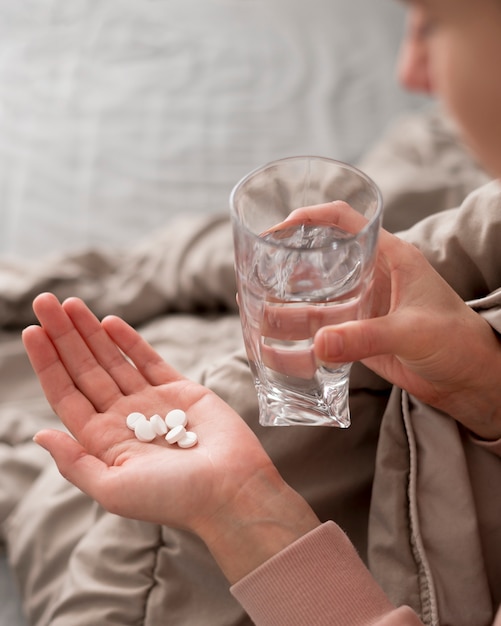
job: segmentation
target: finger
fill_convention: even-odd
[[[262,361],[265,366],[285,376],[308,380],[314,377],[317,368],[316,359],[311,349],[297,350],[288,350],[266,345],[261,345],[261,352]]]
[[[74,439],[64,432],[55,430],[42,430],[35,435],[34,441],[49,452],[53,458],[61,474],[68,480],[82,491],[97,501],[101,501],[107,476],[110,469],[107,464],[96,457],[87,453],[85,449]]]
[[[262,336],[272,338],[283,341],[294,341],[306,339],[313,337],[319,328],[328,323],[328,317],[324,315],[324,310],[311,306],[298,304],[291,308],[284,307],[280,304],[267,303],[264,305],[263,316],[260,329]]]
[[[122,351],[134,363],[138,370],[151,385],[160,385],[171,382],[185,379],[177,371],[166,363],[162,358],[141,335],[121,318],[114,316],[108,316],[102,320],[102,325],[111,338]]]
[[[292,222],[306,223],[304,222],[335,224],[344,231],[355,234],[364,228],[367,224],[369,220],[345,202],[341,201],[335,201],[328,203],[300,208],[292,212],[288,217],[285,223],[289,225]]]
[[[317,358],[323,362],[350,362],[363,360],[372,357],[389,354],[399,355],[404,358],[409,351],[410,342],[414,345],[419,336],[416,332],[413,340],[411,331],[413,326],[411,319],[407,319],[403,326],[400,322],[400,315],[388,315],[382,317],[345,323],[335,327],[329,326],[321,328],[317,333],[314,340],[314,348]]]
[[[84,339],[75,327],[72,321],[53,294],[43,294],[36,298],[33,304],[33,308],[43,328],[54,345],[59,357],[76,386],[92,403],[98,412],[103,412],[124,395],[118,385],[95,358]]]
[[[369,220],[354,209],[349,204],[339,201],[329,203],[296,209],[287,218],[284,222],[269,230],[275,230],[278,228],[288,226],[292,223],[317,222],[325,222],[336,225],[347,232],[355,234],[365,227]],[[384,229],[380,229],[379,233],[378,244],[381,251],[385,254],[390,254],[390,260],[395,254],[395,250],[402,249],[415,248],[410,244],[403,241],[394,235]],[[398,263],[398,253],[394,258]]]
[[[354,299],[345,303],[337,303],[332,306],[314,306],[303,303],[298,303],[294,306],[285,307],[268,301],[264,306],[263,317],[261,325],[261,333],[264,337],[268,337],[285,341],[311,339],[321,327],[345,322],[357,318],[360,306],[358,300]]]
[[[22,336],[24,345],[33,368],[39,379],[40,383],[49,403],[65,424],[73,433],[77,432],[84,426],[88,419],[95,411],[95,407],[76,387],[72,379],[63,365],[53,344],[43,329],[39,326],[30,326],[23,331]]]
[[[117,384],[125,396],[138,392],[143,389],[146,383],[144,378],[138,371],[124,356],[102,326],[99,320],[79,298],[69,298],[63,302],[62,307],[82,337],[97,360]]]

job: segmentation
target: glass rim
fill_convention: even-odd
[[[230,210],[232,218],[236,220],[248,234],[262,243],[263,239],[261,234],[257,234],[248,227],[238,214],[235,201],[239,190],[251,179],[263,171],[273,166],[290,161],[302,161],[307,160],[322,161],[339,167],[343,169],[349,170],[368,183],[375,193],[376,205],[376,209],[371,217],[367,219],[367,224],[355,234],[350,235],[336,243],[337,247],[349,244],[365,235],[381,218],[383,209],[383,201],[382,194],[378,186],[372,178],[356,166],[346,162],[328,157],[305,154],[280,158],[268,162],[252,170],[241,178],[234,186],[229,197]],[[272,247],[283,249],[297,249],[292,246],[275,241],[266,240],[266,243]],[[327,244],[323,246],[313,247],[303,252],[326,250],[332,249],[332,244]]]

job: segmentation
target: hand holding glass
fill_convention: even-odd
[[[370,314],[371,287],[382,213],[382,200],[378,188],[370,178],[352,166],[326,158],[306,156],[281,159],[252,172],[238,183],[232,192],[230,201],[235,247],[235,263],[240,311],[244,340],[259,400],[260,420],[261,425],[320,425],[346,427],[351,424],[348,404],[350,363],[318,363],[313,352],[313,338],[320,327],[366,317]],[[332,216],[337,214],[339,219],[318,219],[327,203],[334,203]],[[290,214],[300,207],[313,207],[298,217]]]

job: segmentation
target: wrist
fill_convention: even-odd
[[[232,585],[273,556],[320,524],[319,519],[305,500],[287,484],[283,480],[276,469],[272,466],[268,469],[259,471],[241,487],[235,497],[229,501],[213,516],[199,527],[194,530],[206,544],[221,569]]]
[[[501,379],[501,343],[500,336],[492,329],[490,325],[477,314],[472,312],[476,324],[475,339],[469,342],[464,338],[464,343],[467,347],[467,356],[462,359],[456,359],[462,373],[459,379],[459,384],[455,384],[453,389],[446,389],[440,394],[435,406],[444,411],[481,439],[494,440],[501,438],[501,387],[499,383]]]
[[[478,438],[485,441],[495,441],[501,439],[501,411],[498,404],[499,400],[491,396],[500,394],[492,394],[494,387],[487,387],[483,395],[478,389],[472,393],[464,392],[464,394],[458,394],[457,402],[450,412],[451,416],[453,417],[470,431]]]

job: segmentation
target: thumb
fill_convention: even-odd
[[[51,454],[62,476],[91,497],[96,497],[96,487],[108,467],[97,458],[87,453],[83,447],[74,439],[66,433],[58,430],[41,430],[32,439]]]
[[[334,326],[326,326],[319,329],[315,336],[314,343],[314,348],[316,356],[320,361],[328,363],[337,363],[358,361],[380,355],[401,353],[403,348],[409,340],[409,329],[401,329],[398,323],[398,316],[388,316],[348,322]]]

